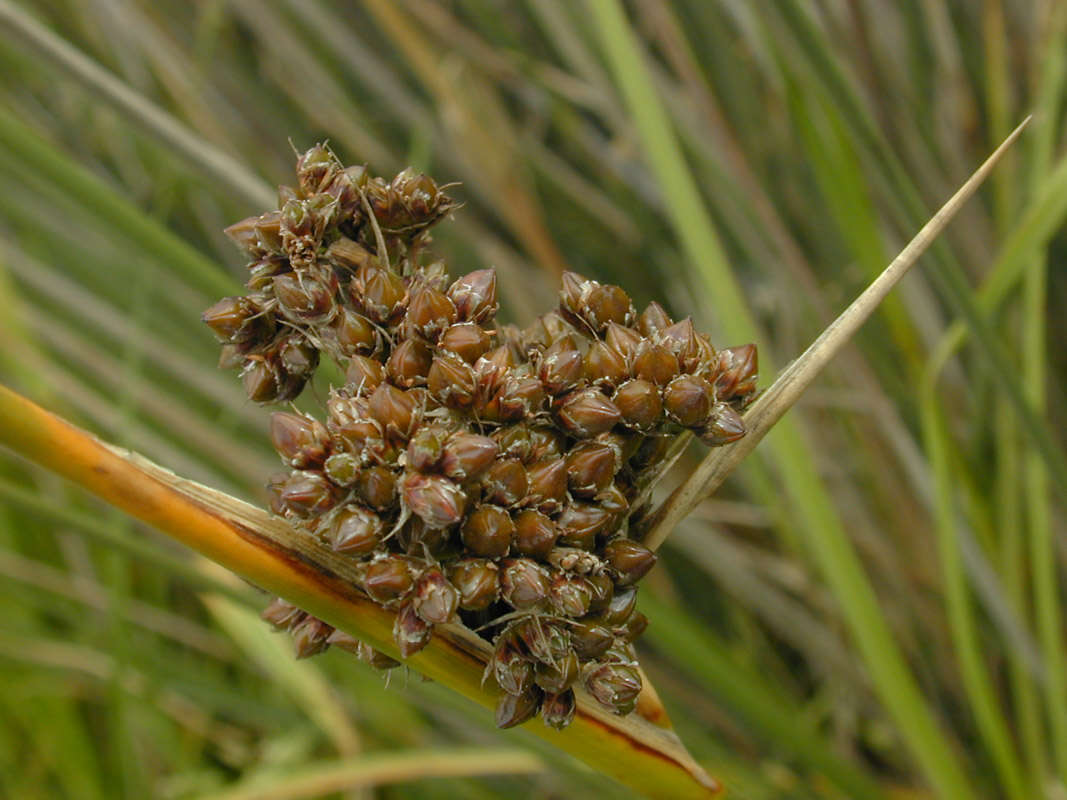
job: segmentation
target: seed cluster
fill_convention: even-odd
[[[404,658],[425,646],[438,624],[463,623],[494,645],[487,673],[503,690],[496,717],[501,728],[516,725],[540,712],[547,725],[565,728],[575,713],[574,683],[581,681],[595,699],[619,715],[632,711],[642,686],[633,644],[648,623],[636,606],[636,583],[654,566],[655,554],[627,535],[632,502],[675,438],[686,428],[713,447],[745,434],[739,411],[755,392],[757,362],[754,345],[716,351],[687,319],[676,323],[654,302],[638,315],[624,290],[567,273],[557,307],[524,330],[496,324],[496,275],[487,268],[450,281],[443,264],[425,257],[429,229],[456,205],[432,179],[407,169],[388,183],[358,167],[345,167],[321,144],[297,158],[298,188],[281,188],[278,210],[239,222],[226,231],[251,257],[248,295],[223,299],[203,315],[223,344],[223,366],[239,366],[248,396],[260,403],[288,401],[300,393],[324,352],[346,368],[346,385],[329,391],[323,422],[300,413],[276,412],[271,419],[271,440],[287,468],[269,482],[271,510],[356,562],[360,588],[375,601],[396,611],[395,643]],[[263,613],[268,622],[292,632],[301,657],[338,645],[385,669],[398,663],[279,599]]]

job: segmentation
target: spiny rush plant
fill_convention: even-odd
[[[223,343],[222,366],[238,366],[249,398],[259,403],[286,402],[299,395],[325,354],[345,370],[345,385],[328,390],[323,421],[302,413],[274,412],[270,426],[272,443],[290,472],[278,474],[269,483],[271,510],[357,564],[358,588],[395,614],[394,643],[404,658],[426,647],[435,625],[460,621],[494,647],[486,672],[501,689],[495,723],[505,729],[541,714],[547,726],[569,726],[577,706],[572,686],[580,680],[595,700],[617,715],[633,712],[643,683],[633,643],[648,624],[636,607],[637,583],[654,566],[656,555],[627,532],[647,512],[651,486],[681,435],[689,430],[712,447],[736,441],[745,433],[740,413],[755,394],[757,362],[753,344],[716,351],[688,318],[676,323],[654,301],[639,316],[624,289],[565,273],[558,306],[523,330],[493,322],[498,308],[495,271],[484,268],[453,280],[429,249],[431,229],[457,205],[432,179],[407,168],[388,182],[359,166],[345,168],[325,145],[318,145],[297,157],[297,187],[281,186],[278,209],[237,222],[226,232],[250,256],[248,294],[219,300],[202,317]],[[297,656],[311,656],[335,644],[386,670],[400,663],[279,598],[262,613],[266,621],[293,634]]]

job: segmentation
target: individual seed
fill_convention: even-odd
[[[560,395],[576,387],[583,377],[584,369],[583,359],[572,336],[566,335],[553,341],[540,358],[538,372],[540,380],[546,392],[552,395]]]
[[[604,490],[596,495],[596,498],[602,508],[612,514],[618,516],[625,515],[629,509],[629,502],[626,493],[619,484],[619,479],[617,479]]]
[[[515,529],[513,545],[516,552],[524,556],[543,560],[555,545],[559,532],[554,522],[545,514],[534,509],[528,509],[518,513],[513,518]]]
[[[699,434],[700,440],[709,446],[720,446],[736,441],[744,436],[747,431],[742,417],[730,406],[722,402],[714,404],[706,424]]]
[[[491,558],[496,558],[506,555],[509,549],[514,532],[514,525],[508,513],[496,505],[479,505],[464,521],[461,531],[462,542],[471,554]]]
[[[267,622],[278,630],[290,630],[307,616],[305,612],[279,597],[274,599],[260,614],[260,618]]]
[[[562,730],[570,725],[575,715],[576,709],[576,698],[572,689],[568,689],[562,692],[553,694],[547,692],[542,700],[541,709],[542,719],[546,725],[557,730]]]
[[[586,441],[576,443],[566,457],[568,486],[573,495],[584,498],[591,498],[608,488],[611,484],[618,466],[617,454],[613,448],[607,445]]]
[[[443,528],[457,523],[462,519],[467,500],[466,496],[460,487],[447,478],[415,472],[407,472],[401,482],[402,497],[406,507],[432,529]]]
[[[595,554],[583,549],[572,547],[563,547],[557,546],[548,552],[544,560],[551,565],[562,571],[579,575],[587,576],[602,571],[605,566],[604,562]]]
[[[323,473],[315,471],[298,471],[293,473],[281,489],[280,503],[289,514],[305,519],[321,515],[336,503],[337,497],[334,489]]]
[[[402,556],[386,555],[371,561],[366,564],[362,582],[363,588],[372,599],[384,605],[389,605],[408,593],[414,585],[414,577],[410,560]]]
[[[432,355],[428,346],[418,339],[407,339],[399,344],[390,355],[385,366],[386,373],[392,383],[400,388],[410,388],[416,385],[424,384],[432,362]]]
[[[584,377],[591,384],[613,388],[629,378],[629,367],[623,355],[602,341],[595,341],[589,348],[584,357]]]
[[[442,292],[429,286],[422,286],[412,292],[411,299],[404,323],[414,332],[431,342],[435,342],[442,332],[458,318],[458,312],[453,302]]]
[[[380,670],[387,670],[402,666],[400,662],[373,648],[363,642],[359,642],[357,653],[359,659],[374,668]]]
[[[445,441],[441,461],[441,469],[449,477],[458,482],[464,482],[476,477],[492,464],[499,451],[497,442],[486,436],[465,432],[459,432],[454,434]]]
[[[582,661],[588,661],[596,659],[603,655],[614,642],[614,636],[608,628],[591,622],[576,622],[571,628],[571,641],[575,652]]]
[[[514,506],[526,496],[528,489],[529,482],[527,470],[518,459],[498,459],[489,468],[482,479],[482,484],[484,491],[484,498],[487,502],[506,507]]]
[[[495,721],[498,728],[505,729],[520,725],[536,716],[542,701],[542,691],[536,686],[531,686],[522,694],[517,696],[509,694],[502,695],[498,703],[495,713]]]
[[[755,393],[758,377],[758,354],[754,343],[720,350],[718,354],[718,374],[715,380],[715,387],[718,400],[725,402],[733,401],[742,405]]]
[[[643,340],[639,333],[632,328],[612,322],[606,328],[604,341],[607,346],[621,355],[628,368],[631,364],[639,346]]]
[[[492,340],[489,335],[479,324],[471,322],[461,322],[452,325],[443,332],[438,342],[438,348],[454,353],[468,363],[472,364],[488,351]]]
[[[552,427],[544,426],[531,426],[530,431],[531,446],[529,456],[524,460],[530,463],[539,462],[549,459],[556,458],[563,454],[565,447],[565,440],[563,435]]]
[[[679,375],[680,369],[677,357],[667,348],[646,341],[640,345],[633,361],[632,370],[634,377],[639,378],[660,386],[665,385]]]
[[[526,692],[533,682],[533,665],[519,650],[513,643],[510,637],[500,636],[489,664],[489,670],[500,688],[509,695],[519,696]]]
[[[308,616],[292,629],[295,658],[300,659],[308,658],[326,650],[329,646],[328,639],[334,628],[316,617]]]
[[[456,612],[459,601],[459,593],[448,581],[439,567],[430,567],[423,571],[417,580],[412,598],[412,603],[415,611],[426,623],[443,624],[449,622]]]
[[[598,616],[599,623],[611,627],[624,624],[636,608],[637,588],[629,585],[628,587],[617,587],[614,594],[606,607]]]
[[[549,589],[548,598],[554,610],[565,617],[576,619],[584,616],[588,613],[593,594],[593,590],[590,584],[583,577],[560,574],[553,576]]]
[[[407,300],[407,290],[402,279],[391,271],[367,265],[359,269],[352,285],[356,292],[353,297],[362,307],[367,317],[381,325],[387,325],[393,322],[403,313]]]
[[[656,562],[657,558],[656,554],[640,543],[624,538],[618,538],[605,545],[602,554],[605,559],[617,575],[615,583],[619,586],[628,586],[634,584],[650,571]]]
[[[455,305],[459,318],[469,322],[480,323],[488,322],[497,312],[496,274],[494,269],[482,269],[458,278],[449,288],[448,295]]]
[[[596,334],[601,334],[610,323],[626,326],[632,324],[635,314],[633,306],[629,296],[621,287],[613,285],[597,284],[589,290],[586,304],[580,315]]]
[[[332,319],[339,307],[335,298],[335,287],[310,277],[299,276],[295,273],[285,273],[274,277],[272,283],[274,294],[278,301],[280,307],[289,318],[311,325],[320,325]]]
[[[270,427],[270,439],[285,464],[298,469],[303,469],[321,465],[326,455],[329,434],[323,424],[308,415],[285,412],[275,412],[271,414]]]
[[[714,396],[714,390],[710,384],[701,377],[690,375],[680,375],[669,383],[663,391],[663,404],[668,416],[675,422],[685,427],[695,428],[703,426],[708,420]]]
[[[258,310],[248,297],[224,297],[202,313],[201,320],[210,327],[220,342],[236,342],[246,340],[254,333],[254,320]]]
[[[457,562],[450,567],[449,577],[452,584],[458,590],[460,608],[470,611],[479,611],[487,608],[500,597],[498,566],[488,559],[466,558]]]
[[[638,319],[637,326],[641,333],[646,337],[651,336],[655,333],[671,326],[672,321],[663,308],[657,302],[652,302],[647,306]]]
[[[641,677],[637,667],[625,664],[605,664],[587,672],[584,677],[585,687],[596,700],[616,714],[623,715],[633,712],[642,687]]]
[[[643,613],[634,611],[624,625],[623,635],[626,641],[631,643],[637,639],[647,628],[649,623],[648,619]]]
[[[501,597],[517,610],[534,609],[545,600],[549,590],[550,575],[546,569],[530,559],[506,559],[501,565],[500,575]]]
[[[347,452],[338,452],[329,456],[325,461],[323,467],[325,473],[331,482],[340,487],[345,488],[352,486],[361,475],[360,469],[361,465],[360,460],[354,454]]]
[[[542,383],[536,378],[511,374],[505,378],[502,386],[484,410],[485,419],[490,421],[511,422],[531,417],[541,411],[544,405],[545,395]]]
[[[444,443],[449,433],[444,429],[433,425],[422,425],[413,435],[409,441],[406,453],[406,465],[408,469],[420,471],[431,471],[442,461],[444,449]]]
[[[346,386],[352,387],[353,391],[358,394],[370,395],[385,379],[386,374],[382,363],[367,356],[357,355],[350,359],[346,373]]]
[[[379,423],[388,438],[395,441],[405,441],[414,428],[419,415],[417,396],[413,391],[405,391],[385,383],[381,383],[368,398],[368,407],[371,414]]]
[[[566,432],[578,438],[588,438],[609,430],[622,419],[619,409],[597,389],[589,388],[574,392],[565,397],[557,413],[557,419]]]
[[[534,672],[534,682],[545,691],[551,693],[558,693],[566,690],[577,680],[580,670],[580,662],[575,652],[568,652],[553,663],[537,663]]]
[[[443,351],[434,358],[427,375],[427,387],[434,398],[447,407],[461,410],[469,408],[474,402],[478,385],[473,368],[459,356],[448,351]]]
[[[402,657],[406,659],[424,648],[429,642],[432,637],[433,625],[422,618],[417,614],[412,601],[403,604],[398,612],[394,622],[393,637]]]
[[[390,469],[380,466],[374,466],[362,470],[355,482],[355,490],[358,497],[369,506],[379,511],[384,511],[390,508],[395,504],[397,497],[397,481],[396,474]]]
[[[497,443],[501,456],[515,458],[524,462],[528,461],[532,446],[532,434],[530,426],[524,423],[513,425],[503,426],[497,429],[492,435],[493,441]]]
[[[336,552],[357,556],[364,555],[374,551],[380,543],[384,528],[384,524],[378,515],[368,509],[353,505],[347,505],[332,517],[324,535],[331,548]]]
[[[241,375],[244,389],[250,400],[259,403],[265,403],[272,402],[279,398],[281,391],[276,373],[264,360],[251,361]]]
[[[688,365],[694,365],[695,361],[699,357],[700,351],[699,337],[689,316],[682,320],[655,333],[653,337],[657,343],[665,347],[675,355],[683,369]]]
[[[590,613],[599,613],[607,609],[614,595],[615,589],[614,583],[610,576],[605,572],[589,575],[587,578],[593,590],[593,596],[590,605]]]
[[[558,541],[560,545],[588,550],[593,549],[597,535],[608,531],[614,517],[596,504],[579,502],[572,502],[565,508],[556,521],[560,529],[561,535]]]

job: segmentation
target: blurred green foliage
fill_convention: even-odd
[[[185,475],[257,502],[274,461],[265,434],[267,412],[246,402],[236,377],[216,370],[217,347],[198,315],[214,299],[240,287],[242,259],[221,228],[271,205],[274,185],[292,179],[292,150],[327,138],[341,158],[389,175],[410,163],[455,188],[465,206],[435,231],[435,248],[458,273],[490,265],[499,269],[504,316],[522,324],[553,303],[560,271],[571,268],[692,317],[720,345],[759,342],[766,386],[866,284],[1024,115],[1035,114],[1031,129],[937,245],[749,461],[673,535],[642,596],[651,624],[641,656],[692,752],[739,797],[1063,797],[1067,791],[1067,675],[1062,614],[1064,511],[1064,272],[1067,163],[1062,132],[1067,9],[1055,0],[916,2],[563,0],[158,1],[0,3],[0,379],[54,410]],[[395,753],[401,766],[382,786],[346,797],[620,796],[621,789],[521,733],[497,734],[485,712],[414,676],[384,679],[340,652],[298,664],[250,613],[263,599],[52,477],[0,453],[0,795],[12,797],[194,797],[252,780],[271,786],[343,767],[356,775]],[[459,743],[471,777],[397,781]],[[539,752],[547,769],[518,777],[479,777],[478,763],[516,757],[515,749]]]

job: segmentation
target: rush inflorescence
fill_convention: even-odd
[[[599,702],[619,715],[632,712],[643,684],[633,644],[648,622],[636,609],[637,583],[652,567],[657,556],[627,533],[647,484],[677,438],[688,429],[709,446],[725,444],[745,435],[739,412],[755,393],[757,363],[754,345],[718,350],[686,319],[675,323],[656,302],[638,314],[623,289],[566,273],[557,306],[524,330],[497,324],[496,274],[487,268],[451,280],[443,263],[429,257],[429,229],[457,206],[441,186],[409,168],[388,182],[359,167],[344,167],[323,144],[298,156],[296,188],[281,187],[278,210],[241,221],[226,231],[250,256],[248,294],[222,299],[203,318],[223,343],[222,366],[238,367],[249,398],[262,404],[295,399],[312,376],[323,353],[345,369],[345,384],[329,390],[322,420],[294,411],[275,412],[270,437],[287,469],[269,480],[270,510],[354,562],[361,591],[396,614],[394,641],[403,658],[427,645],[436,624],[461,623],[493,644],[486,675],[501,687],[496,723],[507,728],[540,713],[547,724],[561,729],[573,719],[578,681]],[[340,645],[383,669],[399,663],[279,599],[263,613],[268,622],[292,632],[300,657]]]

